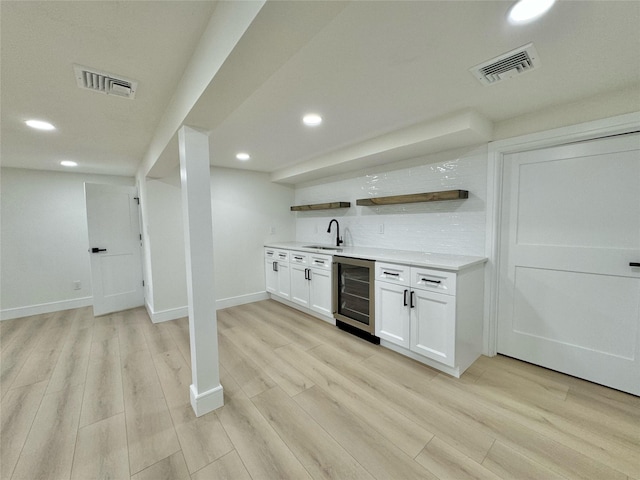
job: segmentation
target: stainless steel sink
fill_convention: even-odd
[[[324,246],[314,245],[307,245],[309,246],[305,246],[302,248],[318,249],[322,250],[331,251],[341,252],[342,250],[341,248],[335,247]]]

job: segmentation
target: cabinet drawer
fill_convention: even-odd
[[[289,259],[290,263],[294,264],[307,265],[308,263],[308,254],[300,252],[295,251],[291,251],[290,253],[289,251]]]
[[[416,267],[411,267],[411,286],[419,289],[443,293],[450,295],[456,295],[456,274],[452,272]]]
[[[289,261],[289,251],[266,247],[265,250],[265,258],[276,261],[288,263]]]
[[[309,254],[309,265],[314,268],[317,268],[326,270],[330,270],[332,267],[332,257],[329,255]]]
[[[398,284],[399,285],[404,285],[408,286],[410,283],[410,267],[404,265],[376,262],[376,281],[381,281]]]
[[[275,254],[274,259],[280,262],[284,262],[287,263],[289,262],[289,258],[290,252],[286,250],[276,250]]]

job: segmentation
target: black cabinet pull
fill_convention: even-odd
[[[414,299],[415,301],[415,292],[413,291],[411,292],[410,301],[410,308],[414,308],[415,306]]]
[[[278,271],[277,264],[278,266],[277,262],[274,261],[273,264],[273,271],[277,272]]]
[[[105,251],[107,251],[106,247],[105,249],[103,249],[96,247],[92,247],[91,249],[91,253],[107,252]]]
[[[433,280],[425,278],[422,278],[422,281],[436,284],[440,284],[442,282],[439,280]]]
[[[630,262],[629,265],[631,267],[640,267],[640,262]]]
[[[311,281],[311,269],[307,269],[307,280]]]
[[[407,301],[407,297],[408,291],[406,288],[404,291],[404,306],[407,306],[408,305]]]
[[[399,277],[399,273],[394,273],[383,271],[383,274],[386,275],[394,276]]]

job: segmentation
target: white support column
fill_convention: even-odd
[[[217,321],[215,305],[213,251],[213,239],[210,176],[209,145],[207,134],[187,126],[182,126],[179,131],[179,150],[185,244],[192,377],[190,389],[191,404],[197,417],[223,406],[223,389],[220,383],[217,332]]]

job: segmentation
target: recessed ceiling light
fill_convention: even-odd
[[[55,127],[50,123],[44,121],[38,120],[28,120],[24,122],[27,123],[25,124],[32,128],[42,130],[55,130]]]
[[[78,165],[77,162],[69,160],[62,160],[61,162],[60,160],[60,165],[67,167],[75,167]]]
[[[251,158],[249,154],[244,152],[239,152],[241,153],[236,154],[236,159],[240,160],[241,161],[246,161],[250,159]]]
[[[322,122],[322,118],[321,116],[317,114],[312,113],[310,114],[306,114],[303,118],[303,123],[308,126],[316,126],[321,124]]]
[[[523,24],[534,20],[538,18],[548,11],[554,4],[556,0],[519,0],[510,10],[508,15],[509,21],[513,24]]]

